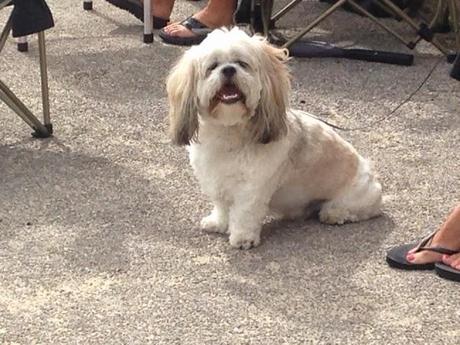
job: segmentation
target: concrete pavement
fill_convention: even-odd
[[[386,197],[385,216],[366,222],[330,227],[315,221],[266,224],[261,246],[249,251],[233,250],[222,236],[206,234],[198,229],[199,220],[209,211],[209,204],[199,191],[183,149],[170,145],[167,135],[167,105],[164,81],[170,67],[184,49],[165,45],[156,37],[153,46],[141,43],[142,26],[135,18],[100,1],[94,0],[95,12],[85,13],[79,0],[48,0],[57,24],[47,35],[51,104],[55,136],[45,141],[30,138],[30,129],[4,105],[0,103],[0,344],[214,344],[299,344],[458,345],[460,336],[460,285],[440,279],[432,272],[402,272],[389,269],[384,260],[386,250],[392,245],[415,240],[436,228],[460,197],[460,83],[448,77],[449,65],[442,61],[424,87],[392,117],[367,130],[342,133],[366,156],[373,160],[380,174]],[[417,46],[415,66],[405,67],[338,59],[292,59],[289,64],[293,74],[292,105],[349,128],[370,124],[386,115],[417,87],[440,56],[429,45]],[[29,54],[18,53],[11,38],[0,58],[0,77],[38,113],[40,105],[37,40],[32,37]],[[400,44],[359,16],[341,11],[315,31],[316,38],[384,50],[404,51]],[[279,24],[290,29],[325,8],[320,2],[303,2],[300,8]],[[182,19],[205,3],[178,1],[172,19]],[[391,22],[398,31],[408,33],[400,23]],[[6,11],[1,11],[0,24],[6,20]]]

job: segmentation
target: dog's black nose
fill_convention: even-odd
[[[230,78],[234,76],[236,72],[236,71],[235,67],[231,66],[227,66],[222,69],[222,71],[223,75],[227,78]]]

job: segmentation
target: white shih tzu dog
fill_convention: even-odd
[[[305,113],[288,108],[290,88],[289,73],[284,63],[287,59],[287,51],[270,45],[260,37],[250,37],[240,29],[235,28],[231,30],[215,30],[198,46],[193,47],[186,52],[171,72],[167,81],[167,89],[170,106],[170,129],[173,142],[179,145],[188,145],[191,164],[203,191],[212,201],[214,208],[209,216],[202,220],[201,225],[204,230],[223,233],[228,233],[231,246],[245,250],[260,244],[260,234],[264,218],[269,214],[276,214],[288,218],[293,218],[308,215],[314,205],[319,208],[319,221],[331,224],[339,224],[367,219],[381,214],[381,186],[373,172],[368,161],[358,154],[355,149],[328,126]]]

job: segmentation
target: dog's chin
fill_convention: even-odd
[[[244,94],[234,82],[227,82],[219,89],[211,100],[209,107],[210,118],[208,120],[216,124],[227,126],[233,126],[242,123],[247,120],[249,111],[245,103],[246,99]]]
[[[245,95],[243,93],[234,83],[230,82],[223,84],[212,99],[209,106],[209,112],[210,116],[208,120],[213,123],[225,126],[234,126],[245,122],[248,118],[249,111],[245,103],[246,99]]]

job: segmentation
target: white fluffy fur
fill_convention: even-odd
[[[287,58],[286,52],[270,45],[259,37],[250,37],[238,29],[213,31],[202,44],[187,51],[172,71],[168,79],[167,86],[170,108],[171,135],[174,142],[180,145],[189,145],[190,161],[203,191],[212,201],[215,209],[201,221],[202,228],[209,231],[229,233],[232,247],[247,249],[259,244],[262,224],[267,214],[274,213],[290,218],[308,215],[314,205],[318,207],[320,221],[331,224],[339,224],[367,219],[381,214],[381,187],[367,160],[360,156],[353,147],[326,125],[302,112],[289,109],[288,100],[290,89],[289,76],[284,62]],[[232,105],[216,101],[215,96],[229,78],[245,97]],[[223,68],[230,66],[236,70],[231,78],[224,76]]]

